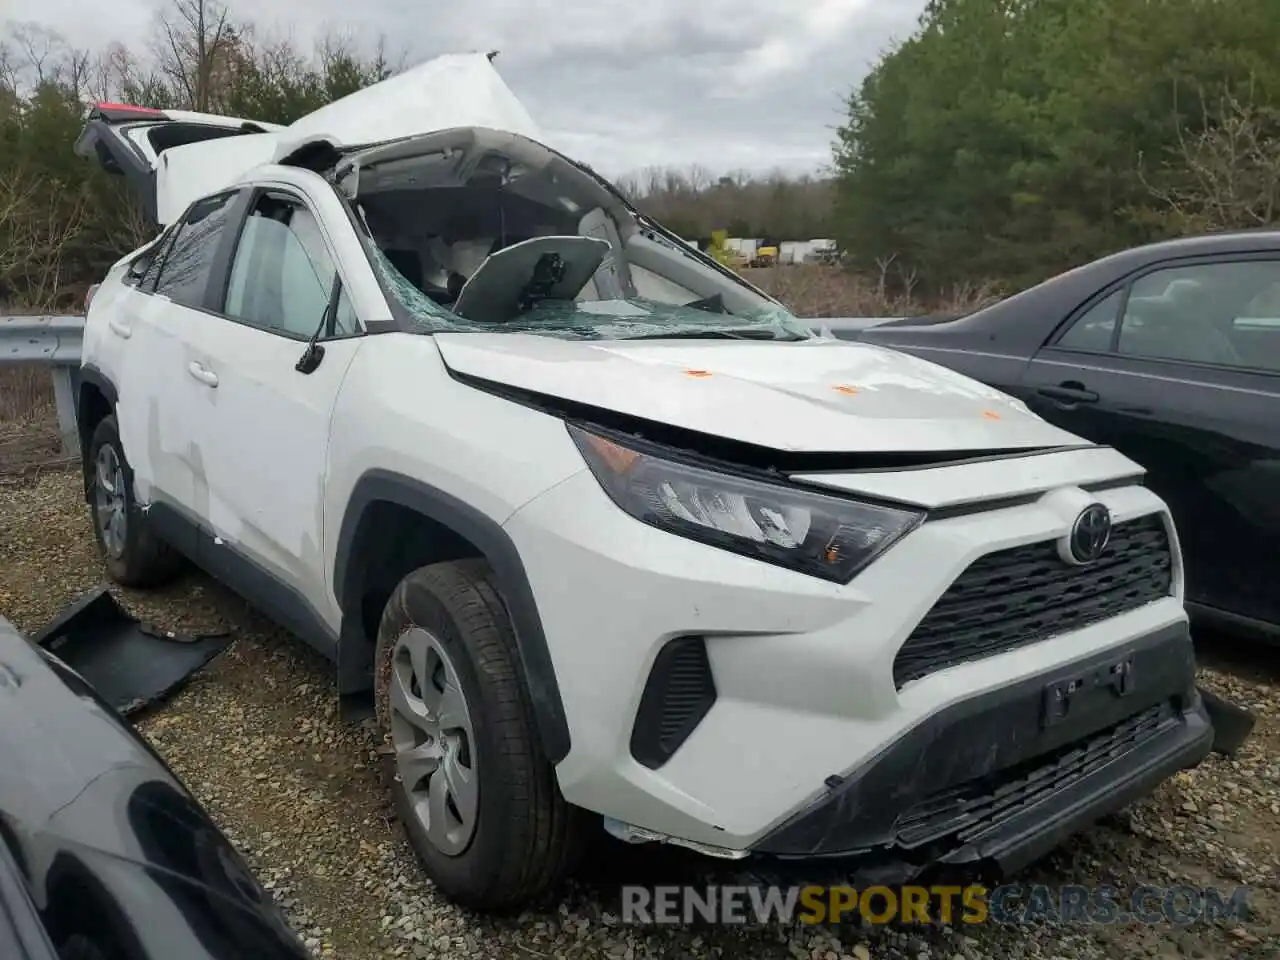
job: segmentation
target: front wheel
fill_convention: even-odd
[[[90,504],[95,535],[111,578],[121,585],[132,587],[156,586],[172,578],[181,565],[180,556],[154,534],[133,496],[133,474],[123,451],[115,416],[107,416],[100,421],[94,431],[85,457],[88,499]]]
[[[375,694],[380,728],[393,747],[396,775],[393,787],[396,812],[427,875],[445,896],[463,906],[494,912],[518,909],[551,889],[565,876],[581,851],[584,812],[568,805],[559,792],[554,770],[541,749],[513,631],[488,565],[479,559],[430,565],[408,575],[392,594],[381,621],[376,654]]]

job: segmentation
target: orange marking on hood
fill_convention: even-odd
[[[834,391],[849,395],[856,395],[859,391],[856,387],[849,385],[836,385],[832,387]]]
[[[992,420],[998,420],[1002,419],[1000,414],[992,410],[984,410],[983,413],[984,418]]]
[[[691,369],[687,369],[683,372],[688,376],[696,378],[703,378],[712,376],[712,372],[705,370]]]

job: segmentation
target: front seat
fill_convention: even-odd
[[[466,283],[498,246],[497,240],[490,238],[474,240],[460,240],[450,244],[442,244],[440,250],[436,255],[444,265],[447,273],[447,303],[454,303]]]

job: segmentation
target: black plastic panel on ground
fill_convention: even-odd
[[[950,587],[911,634],[895,658],[894,676],[897,687],[945,668],[995,655],[1122,614],[1169,595],[1172,584],[1172,556],[1168,536],[1160,514],[1117,524],[1102,558],[1086,566],[1070,566],[1059,557],[1055,541],[1047,541],[996,552],[977,559]]]

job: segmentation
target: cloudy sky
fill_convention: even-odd
[[[448,0],[230,0],[233,15],[248,16],[268,31],[305,43],[331,28],[365,40],[384,34],[412,62],[443,52],[499,49],[497,67],[543,129],[563,148],[613,176],[643,167],[700,164],[718,173],[735,169],[817,171],[829,161],[833,128],[841,119],[842,99],[886,46],[910,33],[925,0]],[[75,46],[91,48],[148,37],[159,0],[1,0],[4,20],[37,22],[60,32]]]

